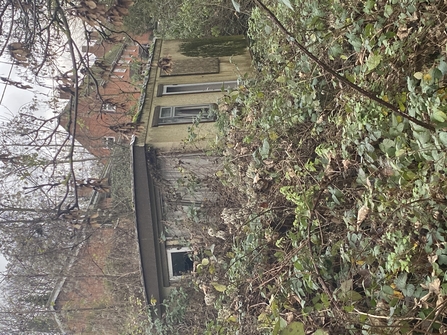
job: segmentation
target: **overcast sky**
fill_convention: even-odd
[[[0,122],[3,122],[12,117],[19,110],[21,106],[32,101],[34,94],[25,90],[18,89],[5,84],[3,81],[0,81]],[[10,63],[5,59],[0,59],[0,77],[12,78],[13,76],[17,76],[17,74]],[[4,257],[0,253],[0,272],[3,272],[7,263]]]
[[[33,98],[36,98],[39,104],[39,110],[38,114],[42,116],[51,116],[53,112],[49,108],[47,103],[50,99],[53,91],[50,87],[52,84],[52,80],[43,80],[41,83],[49,87],[40,86],[38,80],[33,80],[33,77],[27,74],[25,69],[14,66],[11,65],[11,60],[4,58],[0,58],[0,77],[4,77],[22,84],[31,86],[31,89],[20,89],[12,85],[6,85],[4,81],[0,79],[0,122],[4,122],[11,118],[23,109],[29,106],[33,103]],[[6,260],[0,253],[0,272],[5,271]],[[29,82],[23,78],[30,78]]]
[[[24,85],[28,85],[33,88],[27,89],[20,89],[12,85],[6,85],[4,81],[0,79],[0,122],[6,121],[33,103],[33,98],[38,101],[38,109],[36,113],[40,116],[49,117],[53,116],[55,112],[60,112],[51,109],[48,103],[52,98],[56,84],[54,80],[55,74],[51,73],[49,69],[42,69],[40,78],[35,78],[29,70],[21,66],[12,66],[10,57],[7,55],[0,58],[0,77],[19,82]],[[72,30],[73,38],[78,46],[85,44],[85,36],[82,21],[72,20],[70,23]],[[56,62],[60,71],[65,72],[71,70],[71,59],[68,52],[59,56]],[[5,259],[0,253],[0,272],[4,271],[6,263]],[[94,62],[94,57],[89,60]]]
[[[54,91],[55,82],[51,79],[55,76],[49,72],[45,73],[45,68],[42,73],[47,79],[35,78],[26,68],[17,66],[12,66],[10,57],[7,55],[0,58],[0,77],[19,82],[24,85],[28,85],[32,87],[31,89],[20,89],[11,85],[6,85],[4,81],[0,79],[0,122],[4,122],[18,113],[21,109],[31,105],[35,97],[39,103],[37,114],[49,117],[53,116],[55,111],[51,110],[47,103],[51,98]],[[74,40],[81,46],[84,42],[84,33],[82,21],[73,19],[70,23]],[[57,61],[59,69],[65,72],[71,69],[71,63],[69,55],[60,55]],[[7,263],[4,257],[0,253],[0,272],[3,272]]]

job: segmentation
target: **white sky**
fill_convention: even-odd
[[[0,59],[0,77],[4,77],[19,82],[24,85],[31,85],[32,89],[20,89],[11,85],[6,85],[4,81],[0,80],[0,122],[4,122],[20,112],[21,108],[25,108],[33,103],[33,98],[38,101],[38,108],[37,115],[49,117],[53,116],[55,111],[51,110],[48,102],[52,99],[55,83],[53,79],[54,75],[44,70],[42,74],[44,78],[37,79],[32,75],[30,71],[23,67],[11,65],[11,58],[7,54]],[[85,44],[84,31],[81,21],[73,20],[71,26],[74,39],[79,46]],[[71,69],[71,59],[68,54],[61,54],[57,61],[58,66],[61,71],[67,71]],[[4,257],[0,253],[0,273],[4,271],[7,263]],[[94,57],[89,60],[94,62]]]
[[[29,85],[33,87],[30,89],[20,89],[12,85],[8,85],[2,80],[0,80],[0,122],[6,121],[16,115],[21,109],[31,105],[33,103],[33,99],[36,99],[38,103],[38,110],[37,114],[41,116],[53,116],[53,112],[49,107],[48,102],[51,98],[53,94],[53,89],[49,87],[53,85],[53,81],[49,79],[43,81],[45,85],[49,86],[48,88],[42,86],[31,76],[27,73],[26,69],[11,65],[11,60],[5,57],[0,59],[0,77],[8,78],[11,80],[19,82],[24,85]],[[7,263],[6,259],[0,254],[0,273],[4,271]]]
[[[3,81],[0,81],[0,122],[5,121],[10,118],[16,113],[18,112],[22,105],[26,104],[32,101],[34,93],[23,90],[5,85]],[[11,69],[11,65],[5,60],[0,60],[0,77],[9,77],[10,72],[11,70],[11,78],[17,77],[17,73],[15,73],[14,69]],[[5,271],[5,267],[7,263],[6,259],[0,254],[0,272]]]
[[[12,85],[6,85],[4,81],[0,80],[0,122],[10,118],[18,113],[23,108],[30,105],[33,101],[34,96],[40,103],[47,103],[51,98],[53,90],[49,88],[42,87],[36,82],[30,82],[25,79],[26,73],[24,69],[14,66],[13,68],[10,62],[0,59],[0,77],[5,77],[11,80],[19,82],[24,85],[28,85],[32,87],[31,89],[20,89]],[[45,80],[45,85],[49,86],[53,84],[51,80]],[[42,111],[45,115],[48,111],[47,109]]]
[[[20,110],[33,102],[33,98],[36,98],[38,102],[38,115],[43,116],[53,116],[53,112],[47,104],[54,92],[53,87],[54,83],[51,73],[42,73],[47,79],[40,79],[40,82],[28,71],[24,67],[12,66],[10,57],[6,55],[0,59],[0,77],[4,77],[33,87],[30,89],[20,89],[11,85],[6,85],[4,81],[0,80],[0,122],[4,122],[17,114]],[[73,20],[71,23],[72,33],[79,46],[84,43],[84,34],[81,21]],[[66,55],[61,55],[58,61],[59,68],[63,71],[71,69],[71,63],[70,58]],[[0,253],[0,273],[4,271],[7,263],[5,258]]]

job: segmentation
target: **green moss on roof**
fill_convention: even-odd
[[[195,39],[187,41],[181,44],[180,48],[180,52],[184,55],[190,57],[221,57],[239,55],[244,53],[247,47],[247,42],[244,36],[222,36],[224,37],[209,38]]]

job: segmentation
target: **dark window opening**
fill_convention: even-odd
[[[189,256],[187,252],[176,252],[171,254],[173,276],[181,276],[183,275],[191,272],[193,268],[193,263]]]

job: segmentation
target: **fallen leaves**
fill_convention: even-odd
[[[365,205],[363,205],[359,210],[357,216],[357,222],[356,220],[357,225],[359,225],[365,220],[368,215],[370,211],[370,209]]]

